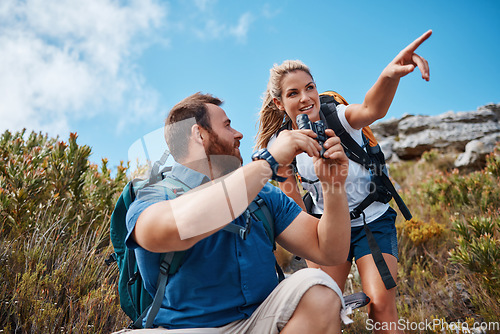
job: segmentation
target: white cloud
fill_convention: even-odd
[[[166,9],[154,0],[132,0],[123,5],[113,0],[30,0],[22,1],[4,0],[0,5],[0,78],[0,130],[8,129],[17,130],[23,127],[61,135],[67,132],[72,119],[91,117],[101,110],[120,113],[122,121],[129,115],[136,119],[151,113],[155,110],[156,92],[148,89],[141,75],[134,66],[133,62],[146,45],[145,40],[155,41],[166,15]]]
[[[217,0],[194,0],[194,3],[197,8],[201,11],[203,12],[205,11],[216,4]]]
[[[234,37],[237,42],[244,43],[246,40],[250,26],[254,19],[253,15],[248,12],[241,15],[236,25],[231,25],[221,21],[213,15],[204,14],[200,25],[192,25],[191,29],[197,37],[203,40],[215,40],[230,37]],[[200,21],[199,19],[195,19],[196,21]]]
[[[251,13],[244,13],[240,18],[237,26],[233,27],[229,30],[230,34],[236,37],[236,39],[240,42],[245,42],[246,40],[246,36],[247,36],[250,25],[254,19]]]
[[[262,9],[262,14],[265,18],[270,19],[274,18],[275,17],[281,13],[281,9],[280,8],[276,8],[274,5],[266,4],[265,4]]]

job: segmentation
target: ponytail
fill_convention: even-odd
[[[289,119],[288,115],[284,112],[278,109],[274,102],[268,89],[264,95],[262,107],[259,113],[258,127],[258,131],[255,140],[256,142],[255,149],[266,148],[272,136],[278,132],[284,122]]]

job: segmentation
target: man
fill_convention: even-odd
[[[135,250],[137,261],[147,289],[151,294],[155,293],[161,253],[187,250],[180,270],[169,279],[162,305],[154,321],[154,326],[172,329],[196,328],[195,333],[339,333],[341,309],[343,302],[340,291],[334,281],[319,269],[303,269],[290,276],[278,285],[272,248],[262,223],[254,222],[246,240],[221,228],[230,223],[245,226],[244,210],[258,194],[266,203],[274,217],[276,241],[292,253],[319,263],[331,265],[344,262],[347,256],[350,238],[350,221],[344,185],[349,162],[332,130],[327,130],[325,159],[319,158],[320,146],[314,139],[316,135],[310,130],[284,131],[270,148],[254,155],[254,161],[242,167],[239,146],[242,134],[231,127],[230,120],[220,106],[222,102],[214,96],[197,93],[185,99],[173,107],[166,120],[166,141],[175,161],[170,176],[186,184],[192,190],[170,201],[159,186],[139,192],[127,215],[127,245]],[[309,215],[277,188],[267,183],[270,178],[279,179],[282,171],[277,167],[288,165],[296,155],[303,152],[316,157],[316,172],[322,183],[325,196],[325,212],[320,220]]]

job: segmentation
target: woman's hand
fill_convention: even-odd
[[[414,71],[415,67],[419,68],[424,80],[429,81],[430,75],[428,62],[422,57],[416,54],[415,51],[421,44],[431,36],[433,30],[429,30],[414,41],[401,51],[384,69],[376,82],[367,93],[362,104],[350,104],[346,110],[345,114],[347,122],[355,129],[360,129],[371,124],[377,120],[382,118],[386,115],[394,97],[401,78]]]
[[[334,185],[338,185],[343,187],[348,173],[348,169],[349,161],[344,151],[339,137],[337,137],[332,129],[326,129],[325,133],[329,138],[325,141],[324,146],[325,149],[324,158],[317,157],[313,158],[314,162],[315,172],[322,183],[325,182],[330,186]]]
[[[281,167],[278,170],[278,175],[286,177],[290,177],[290,169],[288,166],[298,154],[305,152],[312,157],[319,157],[320,153],[321,147],[315,139],[318,136],[311,130],[285,130],[281,132],[273,143],[268,149],[271,154]]]
[[[429,81],[430,77],[430,74],[428,62],[422,57],[415,53],[416,49],[426,40],[431,36],[433,30],[429,30],[414,41],[401,51],[389,64],[384,70],[386,75],[392,78],[400,78],[410,73],[417,67],[420,69],[422,76],[423,80]]]

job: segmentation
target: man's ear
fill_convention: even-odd
[[[201,144],[203,144],[203,137],[200,126],[198,124],[194,124],[191,129],[191,135],[193,139],[197,142]]]
[[[282,103],[282,101],[277,98],[273,98],[273,101],[274,103],[280,111],[285,111],[285,109]]]

